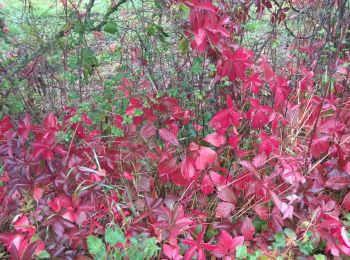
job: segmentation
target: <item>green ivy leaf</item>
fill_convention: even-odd
[[[94,259],[96,259],[101,260],[106,258],[106,248],[102,240],[101,239],[91,235],[87,238],[87,242],[89,253],[93,255],[94,255]]]
[[[243,259],[247,258],[248,255],[247,250],[247,246],[245,245],[240,245],[242,246],[237,246],[236,249],[236,258],[239,259]]]
[[[117,227],[113,230],[112,228],[108,227],[106,230],[105,235],[105,239],[106,243],[111,244],[109,245],[114,246],[118,243],[125,243],[126,241],[126,239],[122,230],[118,227]]]

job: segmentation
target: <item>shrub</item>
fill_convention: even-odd
[[[236,28],[228,15],[232,10],[223,2],[214,4],[210,1],[186,1],[178,7],[188,21],[183,24],[192,52],[197,56],[191,66],[191,73],[202,79],[198,88],[193,91],[194,101],[187,103],[184,95],[177,95],[176,91],[159,91],[151,78],[122,78],[117,86],[109,86],[107,101],[95,100],[65,107],[60,117],[50,112],[41,123],[35,123],[29,114],[19,121],[7,116],[0,120],[0,148],[1,170],[0,201],[3,206],[0,212],[0,241],[4,247],[1,254],[16,259],[44,258],[147,259],[156,258],[183,259],[249,259],[313,257],[319,259],[350,256],[350,242],[348,236],[350,201],[349,188],[350,102],[347,88],[349,83],[348,56],[340,58],[330,55],[330,47],[321,42],[298,49],[302,53],[322,57],[328,52],[327,60],[320,60],[320,65],[328,64],[326,69],[304,63],[302,54],[297,64],[292,59],[281,69],[277,69],[275,61],[269,63],[264,55],[256,60],[254,52],[238,45],[233,39]],[[272,11],[271,18],[273,24],[285,22],[287,10],[274,1],[255,1],[260,15],[266,9]],[[84,76],[91,77],[97,63],[91,50],[85,50],[88,64]],[[167,37],[161,26],[149,26],[146,34]],[[249,8],[235,9],[235,18],[249,13]],[[104,27],[107,33],[116,32],[113,22]],[[204,87],[204,78],[211,78],[212,83]],[[311,1],[310,8],[319,8],[319,4]],[[297,6],[304,5],[303,1],[290,1]],[[338,53],[341,57],[344,53],[339,46]],[[145,91],[138,90],[141,85]]]

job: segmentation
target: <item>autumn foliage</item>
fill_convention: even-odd
[[[335,61],[326,71],[310,66],[297,66],[292,57],[285,68],[273,69],[264,55],[256,60],[253,52],[237,44],[232,37],[236,32],[235,22],[225,11],[225,3],[193,0],[179,3],[189,8],[189,19],[184,30],[191,42],[192,53],[207,56],[209,64],[215,64],[215,74],[212,79],[216,84],[225,79],[230,83],[218,89],[217,104],[218,109],[205,126],[199,123],[193,110],[174,97],[149,90],[145,96],[136,90],[137,82],[127,79],[118,87],[116,98],[128,99],[124,114],[109,114],[114,127],[121,130],[118,137],[105,136],[103,132],[87,113],[68,106],[61,115],[48,114],[42,124],[34,124],[29,114],[19,122],[5,116],[0,122],[0,155],[3,173],[1,177],[0,200],[2,207],[0,213],[0,240],[12,259],[29,259],[45,250],[54,258],[65,259],[80,259],[90,257],[86,241],[89,235],[102,236],[109,225],[116,224],[124,230],[127,242],[115,244],[117,248],[126,248],[134,236],[140,234],[155,238],[161,248],[160,259],[260,259],[274,259],[279,256],[294,258],[301,256],[323,254],[328,257],[350,256],[350,243],[346,218],[350,209],[350,111],[348,58],[335,57]],[[268,1],[258,1],[258,12],[271,7]],[[279,246],[278,234],[283,234],[285,246]],[[204,97],[210,99],[216,93],[208,91]],[[189,137],[189,127],[194,129],[196,135]],[[282,12],[276,14],[276,19],[284,20]],[[291,1],[300,5],[302,1]],[[209,130],[203,137],[204,129]],[[66,141],[65,134],[71,137]]]

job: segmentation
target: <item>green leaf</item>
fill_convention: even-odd
[[[276,48],[280,45],[280,41],[276,39],[274,40],[272,40],[272,48]]]
[[[22,99],[17,96],[9,96],[6,101],[7,105],[12,113],[20,113],[24,111],[24,105]]]
[[[262,252],[259,250],[255,251],[253,254],[249,254],[248,256],[248,260],[258,260],[261,255],[262,257]]]
[[[109,245],[114,246],[118,243],[125,243],[126,241],[126,239],[122,230],[118,227],[117,227],[113,230],[112,228],[108,227],[106,230],[105,235],[105,239],[106,243],[111,244]]]
[[[106,258],[106,248],[102,240],[101,239],[91,235],[87,238],[87,242],[89,253],[93,255],[94,255],[94,259],[101,259],[101,260]]]
[[[170,36],[169,35],[166,31],[165,31],[163,27],[158,25],[155,25],[161,36],[165,38]]]
[[[125,254],[124,256],[123,252],[121,252],[117,249],[116,248],[113,254],[114,258],[114,260],[121,260],[125,258]]]
[[[79,100],[79,96],[80,97],[78,92],[74,91],[70,91],[69,94],[70,99],[75,100]]]
[[[190,8],[185,5],[186,4],[181,3],[179,6],[179,10],[181,11],[182,18],[186,20],[187,20],[190,14]]]
[[[39,255],[38,254],[37,259],[51,259],[51,257],[49,253],[45,250],[44,250],[42,251],[41,251]]]
[[[178,46],[178,47],[182,54],[184,54],[188,52],[189,48],[189,43],[187,38],[184,38],[180,40]]]
[[[314,255],[315,260],[326,260],[327,259],[325,255],[321,254],[316,254],[318,255]]]
[[[154,237],[145,239],[146,238],[139,237],[139,240],[137,237],[133,237],[130,239],[131,243],[125,249],[124,251],[127,256],[131,259],[136,260],[141,259],[139,260],[147,259],[151,259],[155,256],[156,256],[160,249],[157,245],[157,241]]]
[[[203,96],[201,94],[199,90],[195,90],[193,93],[195,97],[199,100],[203,100]]]
[[[213,64],[209,64],[208,67],[209,71],[214,72],[216,72],[217,69],[215,65]]]
[[[157,33],[157,29],[156,26],[152,25],[151,25],[146,28],[146,32],[148,36],[152,36],[156,34]]]
[[[300,251],[306,255],[310,255],[314,250],[314,247],[312,241],[307,241],[309,242],[303,243],[298,244]]]
[[[195,234],[198,235],[202,230],[202,225],[200,224],[196,226],[195,230]]]
[[[136,110],[135,108],[134,115],[135,116],[139,116],[143,115],[143,110],[137,108]]]
[[[124,134],[123,130],[117,127],[113,126],[111,128],[111,132],[117,137],[123,137],[124,135]]]
[[[296,240],[297,238],[297,234],[296,236],[295,232],[288,228],[284,229],[284,234],[291,239]]]
[[[118,32],[118,28],[117,24],[113,21],[111,21],[106,24],[105,25],[103,28],[103,30],[107,33],[112,34],[116,34],[114,33]]]
[[[285,237],[283,233],[281,232],[276,234],[275,235],[275,242],[272,243],[272,247],[275,249],[283,249],[286,245]]]
[[[98,66],[98,61],[93,50],[89,48],[82,48],[81,51],[82,60],[84,65],[87,66]]]
[[[345,216],[345,220],[343,222],[344,225],[349,226],[350,226],[350,214],[348,214]]]
[[[247,258],[248,255],[247,250],[247,246],[245,245],[240,245],[242,246],[237,246],[236,249],[236,258],[239,259],[243,259]]]
[[[267,221],[263,220],[258,217],[257,217],[253,219],[253,224],[257,232],[260,233],[264,230],[267,224]]]
[[[202,58],[198,57],[200,58],[196,58],[193,64],[191,69],[194,74],[197,75],[201,73],[202,71],[202,62],[203,62]]]
[[[313,252],[315,248],[314,244],[313,243],[312,236],[313,236],[312,232],[309,231],[304,234],[304,238],[300,241],[297,242],[297,244],[301,252],[302,252],[306,255],[311,255]]]
[[[133,118],[131,116],[123,115],[123,122],[126,124],[131,124],[133,122]]]

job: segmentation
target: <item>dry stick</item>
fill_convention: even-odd
[[[292,138],[296,143],[296,139],[300,132],[302,128],[303,128],[310,116],[310,113],[308,113],[309,111],[312,107],[313,106],[309,106],[311,102],[311,96],[313,95],[310,95],[310,99],[309,97],[307,104],[306,105],[306,109],[304,111],[303,115],[302,115],[300,120],[298,121],[300,122],[304,121],[303,123],[298,129],[296,133]],[[307,114],[307,118],[304,120],[304,118]],[[294,116],[293,119],[291,120],[294,120]]]

